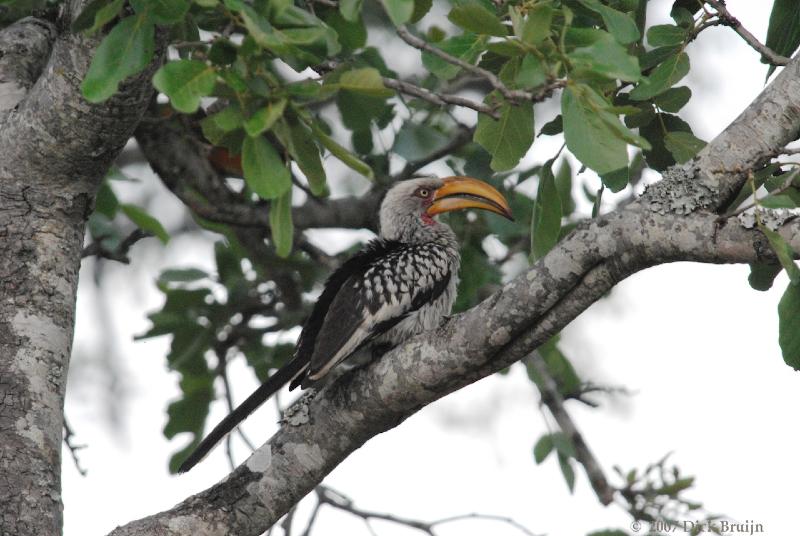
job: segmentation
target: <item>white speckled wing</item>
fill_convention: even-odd
[[[401,322],[408,327],[401,332],[416,333],[421,313],[425,311],[425,324],[438,323],[442,315],[448,313],[455,293],[454,284],[458,268],[458,253],[447,245],[431,242],[418,245],[406,245],[372,261],[359,273],[352,274],[342,286],[331,304],[316,340],[308,377],[311,381],[320,379],[334,366],[345,359],[363,345],[388,332],[401,333],[394,328]]]

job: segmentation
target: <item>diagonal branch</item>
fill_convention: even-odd
[[[730,13],[723,2],[718,0],[705,0],[707,4],[713,7],[716,11],[719,17],[720,23],[730,27],[746,41],[749,46],[761,54],[771,64],[777,66],[783,66],[789,63],[790,59],[777,53],[773,50],[760,42],[756,37],[743,26],[739,20]]]
[[[575,450],[575,458],[584,468],[591,484],[601,504],[606,505],[610,504],[614,498],[615,489],[610,486],[600,465],[569,414],[564,406],[564,400],[547,366],[538,352],[534,352],[525,359],[533,368],[542,380],[540,385],[542,402],[548,409],[562,431],[570,441]]]
[[[353,370],[319,392],[307,394],[292,409],[295,414],[306,413],[314,418],[287,421],[271,439],[223,481],[177,505],[174,509],[131,523],[112,532],[113,536],[178,536],[187,530],[212,536],[231,533],[254,536],[272,525],[350,454],[374,436],[392,428],[429,403],[522,359],[601,297],[620,280],[649,266],[680,260],[713,263],[741,263],[775,259],[764,236],[757,230],[746,228],[733,219],[720,227],[716,213],[739,190],[749,169],[795,138],[800,126],[800,76],[797,59],[792,61],[757,100],[692,162],[672,168],[661,183],[649,189],[644,198],[614,212],[581,224],[538,262],[479,305],[444,322],[440,327],[410,340],[364,368]],[[778,230],[795,251],[800,253],[800,221],[793,220]]]
[[[422,87],[407,82],[386,77],[383,77],[383,84],[387,87],[418,98],[439,106],[455,105],[472,109],[480,113],[483,113],[497,119],[501,118],[499,112],[494,108],[457,95],[445,94],[436,93]]]

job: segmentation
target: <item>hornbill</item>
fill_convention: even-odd
[[[270,377],[238,407],[221,421],[180,466],[179,472],[188,471],[204,457],[222,438],[279,389],[289,382],[291,388],[311,386],[326,376],[333,367],[365,347],[394,346],[415,335],[438,326],[443,316],[449,314],[456,295],[460,257],[456,235],[449,226],[436,220],[436,214],[468,208],[484,209],[512,219],[510,208],[504,196],[487,183],[469,177],[453,176],[444,178],[426,177],[398,182],[387,193],[380,207],[380,237],[370,242],[331,275],[302,330],[292,359]]]

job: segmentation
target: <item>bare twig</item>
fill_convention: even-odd
[[[575,458],[584,468],[599,501],[604,505],[610,504],[614,498],[615,490],[608,482],[602,469],[580,433],[571,417],[564,407],[564,399],[559,391],[557,386],[539,352],[534,352],[524,360],[534,369],[541,379],[540,389],[542,401],[547,407],[561,429],[570,441],[575,449]]]
[[[501,116],[498,111],[494,108],[460,96],[449,94],[440,94],[404,81],[384,77],[383,82],[385,86],[429,102],[438,106],[455,105],[472,109],[480,113],[483,113],[497,119]]]
[[[424,532],[430,536],[436,536],[434,530],[436,526],[468,519],[481,519],[505,523],[517,529],[527,536],[536,536],[531,531],[516,521],[508,517],[488,514],[472,513],[458,515],[444,518],[430,522],[422,521],[384,513],[364,510],[354,506],[353,501],[343,494],[324,485],[320,485],[315,489],[318,503],[309,522],[309,526],[313,521],[320,507],[325,504],[346,512],[363,519],[371,531],[370,520],[381,520],[401,525]],[[308,527],[303,536],[308,536]]]
[[[791,59],[777,53],[762,43],[751,33],[747,29],[743,27],[739,20],[729,13],[723,1],[716,0],[706,0],[706,3],[715,9],[719,18],[720,23],[730,27],[738,34],[755,50],[768,60],[770,64],[778,66],[786,65]]]
[[[87,472],[81,465],[77,453],[77,451],[86,447],[86,445],[77,445],[73,443],[74,433],[65,416],[64,417],[63,422],[64,434],[63,441],[69,450],[75,466],[77,470],[82,476],[86,476]]]
[[[105,237],[100,237],[82,250],[81,258],[95,255],[99,257],[120,262],[124,264],[129,264],[130,260],[127,255],[131,247],[140,240],[147,237],[154,236],[150,233],[137,228],[128,235],[119,245],[115,250],[109,250],[102,243]]]
[[[565,85],[565,81],[557,80],[542,86],[540,90],[535,93],[521,90],[513,90],[507,87],[494,73],[453,56],[442,50],[411,34],[405,26],[397,27],[397,33],[403,41],[415,48],[426,51],[453,65],[458,66],[467,71],[486,79],[492,87],[510,101],[532,101],[537,102],[549,97],[552,91]]]

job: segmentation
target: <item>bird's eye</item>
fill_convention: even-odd
[[[429,189],[424,188],[420,188],[416,191],[416,195],[422,198],[426,198],[429,197],[430,193]]]

